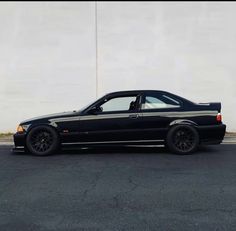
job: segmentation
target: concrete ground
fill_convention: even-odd
[[[55,155],[46,157],[37,157],[24,154],[12,154],[10,145],[0,145],[0,230],[9,231],[16,231],[21,230],[28,231],[51,231],[104,230],[111,231],[132,230],[139,231],[158,230],[179,231],[196,230],[202,231],[207,230],[236,230],[236,144],[223,144],[214,146],[202,147],[196,154],[181,156],[168,153],[164,148],[114,148],[107,148],[64,151]]]

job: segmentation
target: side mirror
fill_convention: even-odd
[[[97,107],[95,106],[91,108],[88,112],[90,114],[95,115],[99,113],[100,112],[102,112],[102,107]]]
[[[97,108],[98,107],[92,107],[88,112],[88,114],[96,115],[98,111]]]

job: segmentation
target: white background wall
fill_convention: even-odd
[[[98,78],[98,97],[110,91],[133,89],[161,89],[170,91],[197,102],[222,101],[223,120],[228,126],[227,131],[236,131],[236,121],[233,117],[236,113],[236,79],[234,75],[236,71],[236,29],[235,25],[236,17],[236,2],[230,2],[97,2],[97,12],[95,2],[0,2],[0,132],[14,131],[20,121],[31,117],[49,113],[78,109],[96,98],[96,73]]]

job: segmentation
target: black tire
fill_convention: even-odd
[[[42,125],[34,128],[32,128],[26,138],[26,149],[31,153],[38,156],[45,156],[53,154],[59,147],[59,137],[57,132],[53,128],[49,126]]]
[[[198,148],[199,142],[199,135],[195,128],[193,126],[187,125],[176,125],[170,129],[167,135],[166,142],[167,146],[170,150],[171,151],[177,154],[189,154],[194,152]]]

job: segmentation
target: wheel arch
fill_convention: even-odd
[[[169,124],[165,137],[165,142],[167,138],[167,136],[168,134],[171,129],[176,126],[181,125],[185,125],[194,127],[198,133],[198,131],[197,126],[199,125],[195,122],[191,120],[185,119],[177,119],[173,121]]]
[[[47,123],[35,123],[30,126],[25,136],[25,147],[24,147],[26,151],[36,155],[49,155],[53,153],[57,150],[60,149],[61,141],[60,133],[58,131],[55,127]],[[40,151],[42,150],[35,149],[32,145],[31,138],[35,131],[37,132],[39,129],[39,132],[49,131],[51,134],[51,142],[50,144],[46,144],[48,145],[45,150]],[[43,140],[42,142],[44,142],[44,137]],[[45,143],[41,144],[44,145],[45,145]]]
[[[179,119],[172,121],[169,125],[169,129],[173,127],[173,126],[180,125],[188,125],[196,127],[199,125],[197,123],[191,120],[185,119]]]
[[[50,123],[50,124],[45,122],[41,122],[41,123],[32,124],[28,129],[26,133],[26,135],[25,140],[31,130],[34,128],[41,126],[44,126],[49,127],[53,129],[54,129],[54,130],[57,134],[59,139],[61,139],[60,134],[60,133],[57,128],[56,124]]]
[[[194,152],[197,148],[200,142],[200,138],[199,133],[197,127],[197,123],[194,122],[190,120],[174,120],[170,125],[165,139],[165,143],[168,148],[174,152],[178,153],[179,154],[183,154],[184,152],[179,151],[181,150],[176,150],[175,145],[172,140],[173,135],[177,129],[178,132],[178,129],[183,129],[183,127],[187,128],[191,130],[192,130],[192,134],[194,134],[195,143],[191,151],[191,148],[190,151],[184,153],[189,153]]]

